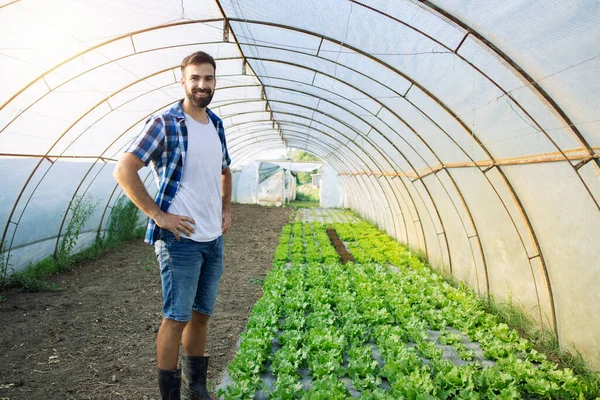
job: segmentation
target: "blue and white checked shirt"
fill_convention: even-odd
[[[162,211],[167,211],[173,199],[180,184],[187,151],[188,135],[181,100],[170,109],[161,114],[149,117],[143,130],[134,140],[126,151],[137,156],[146,166],[150,165],[159,189],[155,201]],[[223,124],[220,118],[207,108],[206,110],[209,118],[215,126],[221,142],[223,155],[222,168],[228,167],[231,163],[227,148]],[[145,238],[145,242],[152,244],[158,239],[159,231],[154,220],[149,219]]]

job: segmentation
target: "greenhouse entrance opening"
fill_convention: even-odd
[[[233,188],[232,199],[233,203],[279,206],[291,204],[328,208],[343,207],[344,195],[343,186],[335,170],[325,162],[296,162],[288,160],[260,160],[248,164],[240,170],[233,170]]]
[[[313,170],[305,172],[298,172],[296,176],[297,189],[296,190],[296,198],[292,205],[295,205],[305,207],[318,207],[320,200],[321,174],[320,167]]]

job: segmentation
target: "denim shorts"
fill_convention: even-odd
[[[222,236],[210,242],[197,242],[183,237],[178,242],[173,233],[162,228],[159,238],[155,243],[155,250],[160,267],[163,298],[163,317],[181,322],[186,322],[190,320],[192,315],[192,310],[207,315],[212,315],[216,301],[217,293],[223,269],[223,241]]]

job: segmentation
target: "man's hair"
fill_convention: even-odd
[[[215,61],[213,57],[207,53],[202,51],[197,52],[193,53],[184,58],[181,64],[181,70],[183,74],[185,68],[189,65],[198,65],[208,63],[212,65],[214,69],[216,75],[216,65]]]

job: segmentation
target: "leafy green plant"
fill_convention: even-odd
[[[33,292],[46,291],[54,291],[58,289],[54,283],[50,283],[42,279],[44,277],[52,274],[58,272],[58,267],[53,257],[48,257],[35,264],[29,266],[24,270],[13,273],[8,280],[8,286],[18,287],[25,291]]]
[[[259,376],[269,365],[277,380],[269,398],[322,399],[349,398],[349,393],[340,378],[348,375],[363,399],[510,399],[533,398],[582,399],[597,397],[598,391],[593,382],[551,362],[507,324],[485,311],[473,291],[463,286],[454,287],[428,268],[424,262],[387,236],[368,224],[336,224],[339,233],[363,262],[323,264],[316,260],[317,249],[323,254],[331,245],[327,236],[322,235],[323,225],[294,223],[284,228],[275,267],[266,277],[262,297],[253,310],[238,353],[229,370],[235,383],[222,392],[226,399],[252,398],[257,390],[266,390]],[[438,343],[452,346],[463,360],[473,360],[474,354],[462,341],[467,339],[478,341],[484,352],[497,363],[487,368],[475,362],[459,366],[443,358],[443,353],[428,333],[433,326],[442,331],[438,338]],[[313,381],[313,387],[300,395],[299,368],[309,368]],[[382,366],[370,355],[373,342],[382,357]],[[273,354],[272,346],[278,330],[282,331],[276,340],[282,348]],[[390,392],[380,389],[381,378],[387,378]]]
[[[108,224],[106,237],[104,239],[105,246],[111,248],[115,247],[128,240],[138,237],[143,236],[143,228],[138,227],[139,211],[137,207],[125,196],[120,196],[114,204],[111,211]]]
[[[72,202],[67,212],[70,214],[69,222],[62,236],[62,240],[55,254],[55,259],[58,271],[63,271],[69,268],[73,264],[72,252],[77,242],[81,230],[87,220],[93,213],[98,203],[94,201],[93,196],[89,194],[82,196],[77,196]]]
[[[110,216],[107,236],[104,240],[98,237],[92,245],[78,253],[73,254],[80,233],[87,220],[93,213],[97,205],[92,196],[88,195],[81,197],[76,197],[68,211],[70,217],[56,253],[52,256],[42,260],[8,276],[8,271],[10,267],[4,245],[0,257],[0,287],[18,287],[26,291],[41,291],[58,289],[54,283],[47,282],[43,278],[49,275],[67,270],[74,265],[89,259],[94,259],[108,248],[114,248],[129,239],[143,237],[145,229],[137,224],[139,214],[137,209],[126,197],[121,197],[116,203]],[[147,264],[144,269],[150,271],[153,267]]]

